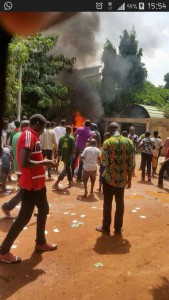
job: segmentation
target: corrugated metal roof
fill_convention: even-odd
[[[142,105],[138,104],[141,106],[145,108],[150,116],[150,118],[165,118],[165,114],[164,112],[159,110],[157,107],[145,105]]]

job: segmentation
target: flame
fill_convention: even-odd
[[[79,127],[83,126],[86,120],[83,116],[81,116],[80,112],[77,111],[75,114],[75,126]]]

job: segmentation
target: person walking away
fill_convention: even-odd
[[[17,175],[19,180],[21,173],[19,169],[17,155],[17,148],[18,140],[20,136],[23,131],[23,129],[28,127],[29,125],[29,121],[27,120],[25,120],[21,122],[21,131],[17,132],[13,138],[12,143],[12,150],[14,169],[14,171]],[[1,208],[6,217],[10,218],[12,217],[11,212],[16,206],[17,205],[21,202],[22,190],[23,189],[19,189],[19,190],[15,196],[9,201],[5,203],[1,206]]]
[[[40,135],[40,140],[43,157],[43,159],[48,158],[46,159],[52,160],[53,148],[54,146],[54,159],[56,159],[57,147],[56,136],[53,130],[50,129],[51,125],[51,124],[48,120],[46,123],[46,127],[42,135]],[[51,179],[51,169],[52,168],[48,167],[48,179]]]
[[[136,159],[136,155],[138,147],[138,135],[135,134],[135,128],[134,126],[130,126],[129,131],[128,137],[131,141],[132,140],[134,147],[133,163],[133,176],[135,176]]]
[[[152,154],[153,154],[152,161],[152,175],[155,175],[156,173],[158,162],[159,155],[159,151],[163,148],[163,144],[161,139],[159,138],[158,137],[158,131],[154,131],[154,138],[153,136],[152,140],[154,143],[154,148]]]
[[[150,137],[150,133],[148,130],[145,134],[145,139],[144,137],[140,143],[141,153],[141,169],[142,167],[141,173],[142,171],[141,180],[144,181],[145,181],[145,170],[147,165],[148,182],[149,181],[151,181],[151,169],[152,157],[153,149],[155,148],[153,140]]]
[[[91,125],[91,129],[92,133],[91,138],[95,139],[97,144],[97,147],[100,148],[101,142],[101,138],[99,130],[98,132],[97,124],[93,123]]]
[[[52,244],[47,244],[45,236],[45,228],[47,215],[49,211],[49,206],[47,200],[45,182],[45,166],[49,166],[54,164],[55,161],[43,160],[42,152],[40,148],[40,144],[39,135],[43,133],[46,124],[46,120],[43,116],[39,114],[34,114],[30,119],[30,127],[23,131],[18,141],[17,152],[19,168],[21,172],[21,175],[19,183],[22,190],[22,197],[21,208],[18,216],[7,234],[0,247],[0,262],[11,264],[19,263],[21,260],[21,258],[10,253],[10,249],[13,243],[22,230],[28,223],[32,215],[35,205],[38,209],[37,222],[36,239],[35,250],[40,252],[47,251],[51,251],[56,249],[58,245]]]
[[[133,164],[133,159],[134,149],[133,142],[128,138],[123,137],[120,133],[119,125],[113,121],[109,126],[109,130],[112,136],[104,142],[101,157],[101,163],[105,166],[105,170],[102,175],[104,179],[103,184],[103,193],[104,197],[103,210],[103,221],[102,226],[96,227],[96,230],[100,232],[105,234],[110,235],[111,216],[113,195],[115,197],[116,207],[114,221],[114,234],[121,234],[123,229],[124,200],[124,189],[131,187],[132,176]]]
[[[66,175],[68,175],[67,176],[69,183],[69,187],[73,186],[72,185],[72,181],[71,166],[72,157],[74,150],[75,146],[75,142],[74,138],[71,134],[71,126],[67,125],[66,128],[66,134],[60,138],[59,142],[58,151],[58,156],[57,165],[59,165],[60,160],[62,160],[64,164],[63,170],[62,171],[59,176],[57,180],[54,184],[52,188],[55,190],[60,190],[59,186],[58,186],[60,181],[62,181]]]
[[[61,120],[60,125],[60,126],[55,127],[54,132],[55,132],[57,145],[59,144],[59,141],[62,136],[65,135],[66,131],[66,127],[65,129],[66,125],[66,121],[65,120]]]
[[[72,162],[72,176],[74,176],[75,165],[77,158],[81,155],[84,150],[86,146],[86,144],[88,140],[92,135],[92,131],[90,129],[91,121],[86,119],[85,124],[83,127],[79,127],[76,131],[74,135],[75,140],[77,136],[77,139],[75,145],[75,151],[73,155]],[[80,160],[78,170],[77,177],[77,181],[80,182],[82,178],[83,162],[84,161]]]
[[[1,188],[3,193],[11,192],[8,190],[6,186],[7,180],[10,176],[10,171],[11,153],[11,147],[7,145],[7,134],[8,122],[7,120],[3,120],[2,130],[1,141],[2,154],[1,157],[1,180],[2,184]]]
[[[19,132],[20,132],[20,123],[21,125],[20,121],[16,120],[17,121],[14,121],[15,128],[11,131],[10,136],[10,145],[12,145],[12,141],[15,134]]]
[[[87,186],[87,184],[90,177],[91,183],[91,188],[90,195],[93,195],[93,191],[95,183],[96,177],[97,168],[97,164],[100,158],[100,151],[97,147],[97,143],[95,139],[91,139],[88,147],[86,147],[81,155],[81,159],[83,160],[83,179],[85,194],[84,192],[84,197],[87,197],[88,193]]]

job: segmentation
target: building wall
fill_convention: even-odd
[[[167,137],[169,137],[169,119],[155,118],[147,118],[149,119],[143,118],[104,118],[105,124],[105,131],[107,131],[109,123],[113,122],[117,122],[121,127],[121,124],[128,123],[126,124],[131,124],[135,125],[136,123],[136,127],[137,129],[137,124],[145,124],[146,131],[150,131],[152,136],[154,131],[158,131],[163,143],[165,143]],[[137,130],[136,133],[137,135]],[[143,131],[142,133],[144,133]],[[163,151],[162,152],[163,154]]]

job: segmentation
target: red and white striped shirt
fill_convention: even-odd
[[[36,191],[42,189],[45,185],[45,167],[43,166],[37,166],[30,168],[22,168],[20,160],[20,155],[21,149],[26,149],[31,152],[31,160],[36,161],[42,161],[43,157],[42,152],[40,146],[39,134],[30,128],[25,128],[25,129],[19,138],[17,146],[17,151],[18,165],[21,172],[21,176],[19,180],[19,184],[21,188],[31,191],[32,189]]]

